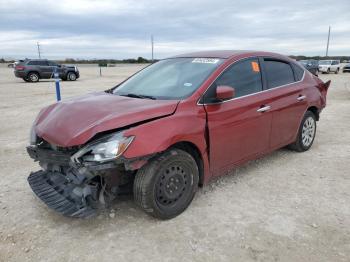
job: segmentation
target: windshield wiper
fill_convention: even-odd
[[[156,97],[152,96],[137,94],[130,93],[128,94],[121,94],[121,96],[125,96],[134,98],[149,99],[156,100]]]

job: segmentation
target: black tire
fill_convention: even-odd
[[[298,134],[296,140],[293,144],[289,145],[289,148],[298,152],[302,152],[306,151],[310,149],[314,141],[316,134],[317,125],[316,124],[316,119],[315,115],[311,111],[307,111],[304,116],[302,120],[298,130]],[[314,124],[314,129],[312,137],[311,135],[311,131],[305,136],[309,136],[308,143],[304,142],[303,137],[303,130],[305,122],[311,118]]]
[[[77,77],[77,75],[73,72],[68,72],[67,75],[66,79],[70,81],[76,81]]]
[[[328,75],[330,73],[330,69],[328,67],[327,72]]]
[[[337,68],[337,71],[336,69],[335,74],[338,74],[339,72],[339,68]]]
[[[31,72],[27,75],[26,79],[27,78],[29,82],[38,82],[39,80],[39,74],[35,72]]]
[[[176,149],[170,149],[151,161],[140,169],[137,173],[135,178],[133,192],[135,201],[147,214],[160,219],[170,219],[182,213],[190,204],[198,188],[199,176],[198,167],[193,157],[188,153],[182,150]]]
[[[30,82],[28,78],[24,77],[25,78],[21,78],[26,82]]]

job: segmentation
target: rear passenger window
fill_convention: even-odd
[[[48,65],[48,62],[46,61],[31,61],[27,64],[30,65],[35,65],[44,66]]]
[[[243,61],[235,63],[222,74],[214,83],[209,89],[206,94],[204,99],[208,102],[212,101],[211,102],[215,101],[216,93],[216,87],[222,85],[229,86],[235,89],[235,98],[254,93],[258,92],[262,90],[262,83],[261,78],[260,67],[258,59],[248,59]]]
[[[42,66],[48,66],[48,61],[39,61],[39,65]]]
[[[296,81],[300,81],[303,77],[304,73],[304,69],[298,65],[293,63],[294,64],[292,64],[296,80]]]
[[[275,60],[264,59],[265,70],[267,78],[268,88],[268,89],[288,84],[295,82],[294,77],[293,71],[289,63],[281,61]]]

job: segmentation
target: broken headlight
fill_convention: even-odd
[[[134,138],[134,136],[126,137],[123,136],[123,133],[115,133],[111,135],[106,136],[93,142],[88,144],[72,156],[72,161],[75,162],[87,161],[88,162],[104,162],[109,161],[115,159],[125,152],[128,147]]]

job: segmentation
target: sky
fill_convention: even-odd
[[[40,43],[42,57],[51,59],[80,58],[109,58],[118,59],[143,57],[151,58],[150,36],[154,34],[154,56],[158,59],[182,53],[203,50],[235,49],[272,51],[288,55],[325,55],[327,40],[328,26],[331,25],[331,34],[329,55],[350,55],[350,0],[319,1],[295,0],[291,1],[281,0],[200,0],[175,1],[159,0],[150,1],[142,0],[37,0],[0,0],[0,58],[37,58],[37,42]]]

